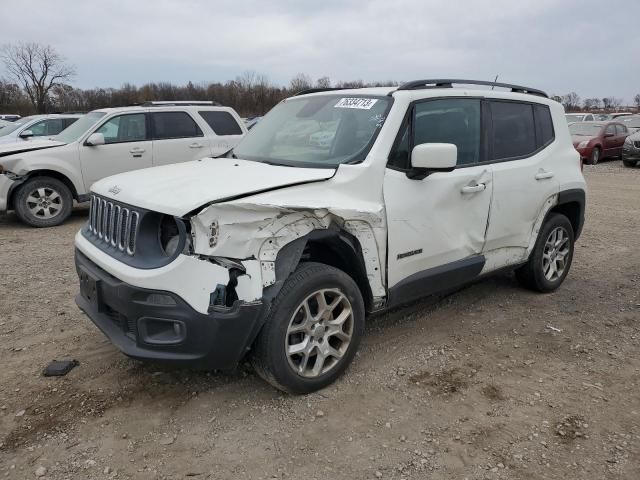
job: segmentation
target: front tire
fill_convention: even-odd
[[[632,160],[624,160],[623,158],[623,165],[626,167],[632,168],[636,166],[637,162],[638,161]]]
[[[62,181],[49,177],[42,176],[32,178],[20,186],[13,200],[14,208],[19,219],[23,222],[34,227],[49,227],[60,225],[70,216],[73,205],[73,198],[70,190]]]
[[[599,161],[601,157],[601,151],[599,147],[595,147],[592,151],[592,153],[589,160],[589,164],[594,165],[596,165]]]
[[[566,216],[556,213],[552,213],[545,222],[538,236],[536,243],[527,263],[523,266],[516,270],[516,277],[521,285],[532,290],[545,293],[554,291],[562,284],[570,269],[574,251],[574,232],[571,224]]]
[[[356,352],[364,331],[365,311],[361,293],[353,279],[343,271],[327,265],[309,262],[301,264],[287,280],[273,302],[266,322],[258,337],[251,359],[256,372],[264,379],[280,390],[296,394],[305,394],[324,388],[337,379],[350,364]]]

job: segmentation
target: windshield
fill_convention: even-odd
[[[573,135],[590,136],[597,136],[604,125],[600,124],[584,123],[580,123],[574,123],[569,126],[570,133]]]
[[[566,120],[568,123],[575,122],[581,122],[584,117],[584,115],[565,115],[566,119]]]
[[[25,117],[21,118],[10,124],[0,129],[0,137],[5,136],[17,130],[37,117],[35,116]]]
[[[337,95],[317,95],[286,100],[275,107],[251,129],[247,135],[233,151],[233,157],[275,164],[302,167],[334,167],[342,163],[363,161],[377,133],[383,124],[392,101],[390,97],[348,97]]]
[[[91,112],[81,117],[71,125],[52,139],[66,143],[71,143],[78,140],[80,137],[100,119],[106,114],[103,112]]]

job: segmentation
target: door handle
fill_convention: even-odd
[[[538,180],[550,179],[553,178],[554,174],[554,172],[541,170],[535,175],[535,179]]]
[[[479,183],[475,185],[469,185],[465,186],[461,189],[461,193],[466,194],[476,193],[484,191],[486,188],[486,184],[484,183]]]
[[[133,147],[135,148],[130,149],[130,153],[137,154],[144,153],[146,149],[138,147]]]
[[[198,149],[203,147],[203,145],[199,143],[193,143],[189,145],[189,148]]]

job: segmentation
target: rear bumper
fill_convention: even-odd
[[[145,360],[155,360],[186,364],[200,368],[227,370],[233,370],[248,350],[263,322],[263,305],[260,301],[251,303],[238,301],[230,308],[214,307],[206,314],[196,311],[181,298],[170,292],[140,288],[121,281],[100,268],[80,252],[76,250],[75,261],[81,284],[81,293],[76,296],[76,304],[110,340],[117,348],[130,357]]]

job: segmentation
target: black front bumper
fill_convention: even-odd
[[[262,326],[264,316],[262,303],[243,303],[238,301],[230,308],[212,307],[207,315],[197,312],[181,298],[173,293],[140,288],[122,282],[99,267],[76,249],[75,262],[81,285],[81,291],[76,297],[76,304],[100,329],[118,349],[132,358],[183,363],[199,368],[233,370],[245,354]]]
[[[627,161],[640,161],[640,149],[635,148],[633,149],[624,148],[622,154],[622,160]]]

